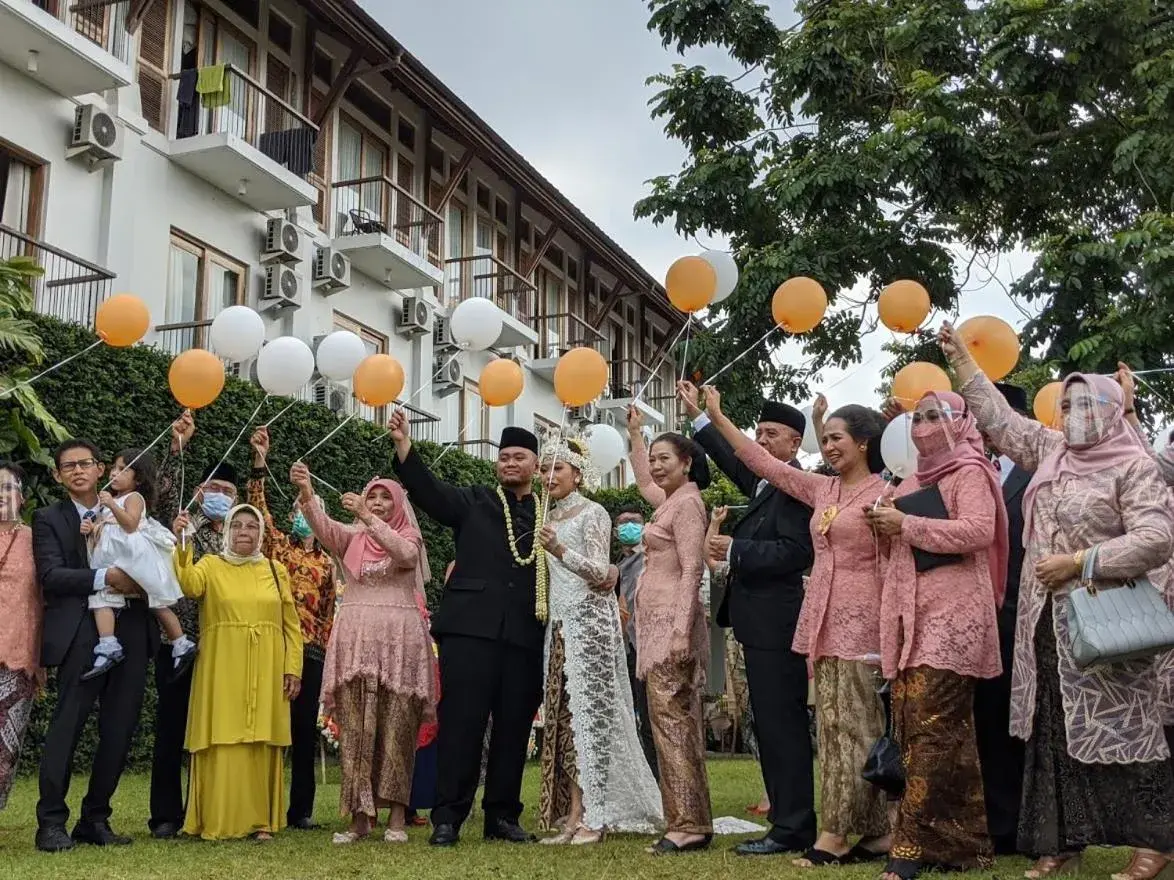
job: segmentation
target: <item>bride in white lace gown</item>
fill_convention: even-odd
[[[573,438],[542,449],[542,479],[554,504],[539,537],[547,551],[549,578],[549,617],[546,642],[546,673],[540,814],[544,829],[563,828],[545,843],[584,844],[600,842],[605,830],[652,834],[664,823],[659,788],[645,759],[638,736],[617,599],[609,584],[611,518],[601,506],[578,493],[579,485],[594,476],[584,445]]]

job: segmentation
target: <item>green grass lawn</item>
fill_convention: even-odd
[[[272,880],[333,880],[377,876],[437,880],[487,878],[554,878],[561,880],[609,878],[739,878],[751,880],[835,875],[836,880],[874,880],[881,866],[822,869],[813,874],[791,867],[789,858],[748,859],[735,856],[731,848],[740,838],[718,837],[709,852],[673,857],[655,857],[643,853],[648,838],[613,836],[600,846],[555,848],[484,843],[480,839],[480,815],[470,818],[463,842],[454,849],[434,850],[426,845],[428,829],[413,829],[408,846],[388,846],[374,839],[347,847],[332,847],[329,835],[346,824],[337,814],[339,788],[336,769],[318,789],[317,818],[325,827],[318,832],[283,832],[272,842],[261,844],[249,841],[214,843],[186,840],[161,842],[150,839],[146,827],[148,786],[146,776],[125,777],[115,799],[114,829],[135,836],[134,846],[119,850],[84,848],[51,857],[34,850],[36,780],[19,779],[7,810],[0,814],[0,862],[5,880],[117,880],[121,878]],[[714,760],[708,765],[715,816],[744,816],[744,806],[760,797],[761,780],[756,764],[748,760]],[[1085,860],[1084,873],[1104,877],[1125,867],[1127,852],[1098,851]],[[528,766],[524,798],[527,804],[526,828],[536,830],[537,766]],[[1018,880],[1029,863],[1022,859],[1003,859],[988,876]],[[76,809],[85,788],[85,779],[77,778],[71,790],[71,805]]]

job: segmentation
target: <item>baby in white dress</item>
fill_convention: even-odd
[[[104,510],[99,518],[83,520],[81,530],[90,545],[90,565],[95,569],[118,568],[139,584],[147,596],[148,604],[170,641],[177,676],[194,662],[198,646],[184,634],[178,618],[172,608],[183,595],[173,570],[171,558],[176,542],[171,532],[147,514],[148,498],[154,497],[155,467],[151,456],[132,449],[123,451],[115,459],[108,491],[99,494]],[[92,667],[82,675],[83,682],[103,675],[126,658],[115,632],[116,610],[125,607],[126,597],[109,589],[103,589],[90,595],[89,608],[93,611],[99,638]]]

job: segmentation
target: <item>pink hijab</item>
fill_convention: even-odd
[[[934,398],[940,409],[952,412],[955,417],[938,423],[933,429],[947,432],[948,442],[933,450],[919,451],[916,476],[920,485],[925,486],[937,484],[946,476],[965,467],[979,467],[988,479],[991,492],[996,502],[996,518],[995,539],[988,551],[988,560],[996,606],[1002,607],[1005,594],[1009,551],[1009,536],[1008,517],[998,473],[985,454],[983,442],[974,419],[961,396],[952,392],[930,392],[921,399]]]
[[[1097,399],[1097,411],[1103,426],[1097,438],[1090,446],[1071,447],[1066,439],[1041,461],[1024,496],[1025,535],[1029,535],[1032,525],[1035,495],[1043,485],[1057,481],[1064,474],[1080,477],[1088,476],[1148,454],[1137,434],[1127,423],[1124,417],[1124,393],[1116,381],[1106,376],[1076,373],[1067,377],[1064,383],[1061,401],[1074,383],[1085,383]]]
[[[362,491],[365,500],[374,488],[383,488],[391,495],[393,502],[391,514],[383,521],[404,539],[418,543],[419,553],[415,574],[415,586],[418,593],[423,594],[425,584],[431,576],[426,549],[416,516],[403,487],[393,480],[376,477]],[[388,557],[387,551],[365,529],[356,533],[349,542],[344,557],[345,569],[358,580],[366,563],[376,563]]]

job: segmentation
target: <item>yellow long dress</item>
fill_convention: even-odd
[[[301,631],[285,568],[276,565],[277,583],[267,559],[236,565],[212,554],[193,564],[190,546],[175,553],[175,569],[185,596],[200,601],[200,653],[195,665],[185,744],[191,755],[190,785],[184,833],[212,840],[245,837],[258,832],[274,833],[285,825],[283,749],[291,744],[290,705],[283,697],[283,675],[301,676],[303,653]]]

